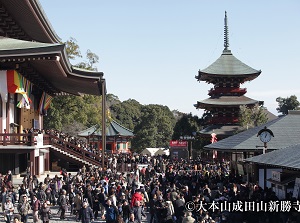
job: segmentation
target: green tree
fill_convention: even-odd
[[[279,112],[277,113],[282,113],[284,115],[288,114],[288,111],[291,110],[299,110],[299,106],[300,104],[295,95],[292,95],[292,96],[285,98],[280,97],[276,98],[276,102],[278,102],[278,107],[275,109]]]
[[[80,126],[77,128],[82,128],[89,127],[96,124],[101,124],[101,114],[102,108],[101,104],[102,98],[101,96],[85,95],[80,97],[80,96],[67,95],[65,96],[58,96],[53,99],[50,107],[48,111],[48,115],[44,119],[44,124],[45,128],[53,128],[61,130],[63,129],[67,130],[70,125],[76,126]],[[73,38],[71,38],[65,42],[66,47],[66,51],[68,55],[69,59],[82,58],[79,47],[76,40]],[[88,62],[81,62],[74,66],[80,68],[90,70],[97,70],[94,67],[95,63],[98,63],[99,57],[95,54],[88,50],[86,56]]]
[[[256,105],[251,108],[248,107],[244,105],[242,106],[240,106],[239,117],[239,121],[240,125],[246,129],[261,125],[267,122],[268,120],[266,109],[259,105]]]
[[[134,129],[139,122],[141,117],[141,113],[142,105],[137,101],[133,99],[129,99],[127,100],[122,102],[118,101],[120,102],[115,101],[115,103],[110,106],[110,109],[112,117],[113,118],[120,122],[123,126],[131,130],[135,130]]]
[[[167,106],[157,105],[146,105],[142,107],[142,112],[141,118],[139,123],[134,130],[135,136],[132,141],[132,147],[135,151],[139,152],[148,147],[165,148],[169,146],[169,142],[173,133],[173,129],[175,124],[175,119],[173,114]]]
[[[200,129],[198,116],[194,116],[190,113],[191,114],[183,114],[183,115],[176,123],[174,128],[174,132],[172,138],[173,140],[177,140],[180,139],[180,136],[190,136],[195,135],[192,133],[197,133]]]

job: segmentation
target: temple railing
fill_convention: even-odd
[[[0,146],[16,145],[33,146],[37,144],[35,140],[35,135],[37,135],[38,134],[31,133],[27,134],[11,133],[0,133]]]
[[[231,87],[218,87],[216,88],[212,88],[208,91],[208,95],[213,96],[211,95],[228,94],[235,94],[242,95],[246,93],[247,93],[247,88]]]
[[[43,134],[44,135],[33,133],[26,134],[14,133],[0,133],[0,146],[5,146],[16,145],[20,146],[20,149],[22,149],[22,146],[45,146],[47,145],[55,147],[72,155],[83,160],[90,162],[91,164],[99,166],[100,165],[101,157],[98,155],[94,153],[88,151],[84,149],[53,135]],[[42,145],[40,145],[39,141],[39,137],[40,137],[43,136]]]

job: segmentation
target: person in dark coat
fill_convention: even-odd
[[[50,203],[49,201],[46,202],[44,202],[39,212],[40,216],[40,220],[41,219],[43,223],[49,223],[49,221],[51,217],[51,212],[50,208],[47,203],[51,204]]]
[[[173,202],[174,212],[175,212],[174,214],[177,220],[176,221],[177,223],[181,223],[184,217],[185,205],[185,203],[181,196],[182,195],[177,195],[177,199]]]
[[[97,188],[95,191],[93,198],[93,211],[95,219],[97,219],[99,211],[100,211],[100,201],[99,203],[100,195],[100,188]]]
[[[80,219],[82,223],[89,223],[94,221],[94,215],[92,209],[89,207],[87,202],[83,202],[83,205],[79,213],[79,219]]]
[[[142,216],[146,218],[146,216],[143,210],[143,209],[140,204],[140,201],[136,201],[135,204],[135,205],[132,209],[132,213],[134,214],[136,222],[139,223],[143,222],[142,221]]]
[[[115,223],[117,219],[118,215],[118,211],[117,207],[112,204],[111,200],[107,200],[106,204],[105,205],[106,214],[105,215],[106,223]]]
[[[60,199],[59,205],[60,203],[60,209],[61,213],[60,215],[60,219],[65,219],[65,214],[67,207],[67,201],[66,194],[66,190],[62,190],[62,193],[59,199]]]

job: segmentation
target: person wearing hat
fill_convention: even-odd
[[[17,207],[19,213],[21,217],[21,221],[24,223],[27,223],[28,217],[28,213],[31,208],[30,204],[26,195],[27,194],[23,194],[20,200],[20,202]]]
[[[79,221],[80,219],[82,223],[89,223],[94,221],[94,215],[92,210],[88,204],[88,202],[83,202],[82,208],[81,209],[79,213]]]
[[[6,223],[10,223],[14,210],[14,206],[12,202],[11,197],[7,196],[6,199],[6,201],[4,205],[4,215]]]

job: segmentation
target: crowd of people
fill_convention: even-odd
[[[7,223],[17,214],[23,223],[27,223],[29,214],[32,214],[33,222],[37,222],[40,220],[44,223],[50,222],[53,215],[59,216],[63,220],[72,218],[85,223],[97,220],[104,220],[108,223],[140,223],[144,221],[151,223],[248,223],[270,222],[276,223],[299,222],[299,213],[293,209],[285,212],[276,211],[254,212],[250,210],[245,212],[239,211],[236,207],[231,210],[220,208],[221,202],[236,205],[240,202],[252,201],[256,204],[278,200],[273,190],[260,188],[258,184],[245,183],[242,178],[230,171],[229,162],[205,162],[199,158],[189,161],[181,159],[174,161],[165,156],[149,157],[138,155],[134,157],[136,165],[132,165],[130,171],[122,172],[109,168],[105,169],[95,169],[84,166],[75,174],[68,173],[66,170],[62,170],[60,175],[52,177],[48,175],[40,183],[36,176],[28,175],[24,177],[22,185],[13,185],[10,172],[0,178],[2,209]],[[51,207],[59,207],[59,213],[51,213]],[[14,213],[14,204],[17,204],[18,213]],[[119,156],[113,156],[117,161],[125,157]],[[67,209],[71,212],[71,216],[66,216]]]

